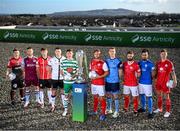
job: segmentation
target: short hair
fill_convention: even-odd
[[[31,47],[27,47],[27,50],[32,49],[34,48]]]
[[[14,47],[13,52],[18,51],[20,50],[16,48],[15,49]]]
[[[56,47],[55,50],[62,50],[58,47]]]
[[[148,49],[144,49],[143,48],[142,53],[148,53],[149,55],[149,50]]]
[[[113,49],[116,50],[116,48],[114,47],[110,47],[109,50]]]
[[[161,52],[162,54],[162,52],[166,52],[167,54],[167,50],[166,49],[162,49]]]
[[[73,52],[73,49],[67,49],[66,52]]]
[[[102,53],[101,52],[100,49],[95,49],[93,53],[98,52]]]
[[[127,55],[130,54],[134,54],[134,52],[133,51],[129,51],[128,50]]]
[[[41,51],[43,51],[47,50],[47,48],[41,48]]]

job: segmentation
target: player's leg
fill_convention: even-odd
[[[98,92],[99,99],[101,104],[101,111],[100,120],[105,120],[106,116],[105,118],[106,105],[105,92],[105,87],[103,86],[98,86],[97,90]]]
[[[21,102],[24,102],[25,100],[25,96],[24,87],[25,85],[23,80],[19,80],[18,85],[20,98]]]
[[[148,118],[153,118],[153,105],[152,92],[152,85],[144,85],[144,92],[147,98],[148,102]]]
[[[64,85],[63,80],[60,80],[59,83],[60,89],[61,99],[63,106],[64,108],[65,106],[65,100],[64,89]]]
[[[157,109],[153,112],[156,113],[162,112],[163,108],[163,95],[161,90],[156,90],[157,100]]]
[[[162,86],[158,84],[156,84],[156,88],[157,102],[157,109],[153,112],[156,113],[162,112],[163,108],[163,97],[162,90]]]
[[[64,83],[64,96],[65,94],[64,101],[64,111],[62,115],[62,116],[66,116],[68,112],[69,96],[70,91],[71,93],[72,88],[72,84],[70,84]]]
[[[106,82],[105,86],[106,96],[107,107],[106,110],[106,114],[111,114],[112,112],[112,97],[111,88],[111,84]]]
[[[130,93],[130,90],[128,86],[124,86],[123,88],[124,102],[124,111],[127,112],[129,107],[130,99],[130,95],[129,97]]]
[[[52,87],[51,83],[52,83],[50,79],[48,80],[47,81],[47,94],[49,102],[50,105],[52,101],[51,100],[52,91]]]
[[[25,101],[24,108],[27,108],[29,106],[30,100],[30,91],[31,81],[27,80],[25,80]]]
[[[11,105],[15,106],[13,105],[15,105],[15,98],[17,87],[17,82],[12,80],[11,83],[11,91],[10,91]]]
[[[164,117],[169,117],[170,115],[171,108],[171,104],[170,93],[168,92],[169,93],[164,93],[164,94],[166,101],[165,100],[166,108],[166,114],[165,112]]]
[[[114,83],[112,86],[112,91],[114,102],[115,106],[114,104],[115,108],[115,111],[112,116],[115,118],[117,118],[119,115],[119,94],[120,88],[119,87],[119,83]]]
[[[58,80],[52,80],[52,89],[51,102],[51,111],[53,112],[55,110],[55,106],[56,94],[58,86]]]
[[[146,108],[146,97],[144,89],[145,91],[145,85],[143,84],[139,84],[139,95],[141,103],[141,108],[137,110],[139,111],[137,112],[145,112]]]
[[[98,103],[99,99],[98,101],[99,97],[98,99],[98,94],[96,85],[91,84],[91,92],[93,96],[93,112],[89,114],[93,115],[96,114],[97,114],[98,108]]]
[[[137,112],[138,108],[138,100],[139,102],[138,97],[139,99],[138,87],[136,86],[134,86],[130,88],[132,95],[133,99],[134,113],[135,114],[137,114],[138,110]]]
[[[39,82],[39,86],[40,90],[39,88],[40,92],[39,90],[39,96],[41,104],[41,108],[44,108],[44,90],[46,82],[45,84],[45,82],[47,81],[43,80],[40,79]]]
[[[34,92],[36,99],[37,104],[41,106],[40,95],[40,91],[38,79],[37,78],[33,80],[32,79],[32,84],[34,87]]]

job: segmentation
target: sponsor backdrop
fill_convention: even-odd
[[[108,46],[126,46],[145,47],[180,47],[180,32],[113,32],[91,31],[76,31],[78,32],[72,31],[57,31],[47,30],[17,29],[0,29],[0,41],[7,42],[20,42],[35,43],[39,43],[60,44],[72,44],[83,45]]]

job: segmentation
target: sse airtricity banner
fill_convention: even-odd
[[[105,32],[99,31],[101,32],[95,31],[96,32],[90,31],[82,31],[77,32],[71,31],[62,31],[42,30],[20,29],[0,29],[0,41],[5,42],[16,42],[35,43],[39,43],[60,44],[73,44],[82,45],[109,46],[124,46],[145,47],[180,47],[180,32]]]

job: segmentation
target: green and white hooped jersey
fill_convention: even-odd
[[[78,67],[78,63],[75,59],[69,60],[67,59],[62,60],[62,61],[61,65],[62,63],[61,67],[64,73],[64,76],[70,75],[73,76],[77,73]],[[64,78],[64,83],[68,84],[72,84],[76,81],[74,80],[65,80]]]

